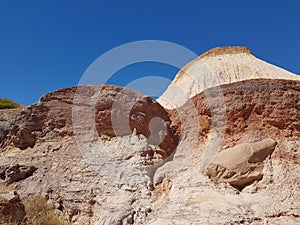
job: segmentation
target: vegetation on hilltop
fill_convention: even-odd
[[[0,109],[10,109],[19,108],[20,106],[20,104],[15,102],[12,100],[4,98],[0,98]]]

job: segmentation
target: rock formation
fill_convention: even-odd
[[[10,184],[14,182],[17,182],[26,178],[33,175],[33,173],[38,169],[33,166],[28,166],[20,165],[16,164],[16,165],[8,167],[2,168],[0,171],[0,177],[6,184]]]
[[[204,172],[205,176],[206,175],[216,183],[221,183],[219,182],[227,183],[241,190],[246,186],[250,184],[263,178],[263,170],[264,166],[263,162],[266,158],[272,154],[275,148],[276,143],[273,139],[269,138],[270,139],[265,139],[259,142],[251,143],[246,143],[237,145],[231,148],[225,150],[217,154],[215,159]]]
[[[2,144],[6,139],[6,137],[9,131],[10,125],[14,120],[17,115],[19,114],[22,109],[23,108],[18,108],[16,109],[10,109],[0,110],[0,118],[2,118],[2,120],[0,122],[0,148]]]
[[[43,96],[38,103],[22,110],[11,124],[6,138],[2,145],[0,178],[7,184],[18,185],[20,193],[25,196],[35,193],[49,196],[56,201],[60,208],[65,209],[70,216],[70,219],[84,225],[85,217],[98,216],[99,204],[105,204],[104,198],[108,202],[106,207],[114,210],[116,219],[112,219],[112,212],[108,210],[109,221],[115,221],[126,220],[133,215],[134,210],[132,204],[127,204],[127,208],[121,204],[130,201],[135,201],[138,208],[140,195],[134,194],[142,188],[144,193],[140,193],[146,198],[149,193],[147,185],[151,185],[151,175],[155,169],[155,164],[160,163],[172,153],[177,145],[178,139],[172,127],[168,114],[158,103],[141,93],[111,85],[96,85],[74,88],[66,88]],[[75,143],[74,132],[79,132],[80,137],[87,137],[89,146],[95,144],[97,148],[93,154],[86,153],[86,149],[80,151]],[[97,138],[87,135],[90,128],[94,121]],[[94,107],[90,107],[89,102],[94,96],[98,97]],[[107,197],[112,190],[119,192],[116,196]],[[89,120],[88,112],[93,109],[93,121]],[[121,205],[119,210],[111,207],[112,203]],[[80,108],[79,118],[75,115],[78,104]],[[99,144],[105,147],[102,152],[99,148]],[[77,102],[73,101],[74,96],[78,97]],[[120,170],[115,170],[126,162]],[[141,187],[131,187],[132,183]],[[113,167],[108,167],[110,161]],[[129,126],[123,126],[126,122]],[[78,124],[77,128],[74,124]]]
[[[299,76],[296,75],[283,69],[268,63],[255,57],[248,48],[236,46],[237,47],[231,47],[215,48],[208,51],[189,63],[178,72],[173,81],[163,95],[158,100],[159,103],[166,108],[171,109],[182,106],[187,100],[200,93],[206,89],[224,84],[228,84],[240,81],[254,79],[275,79],[296,80],[300,80]]]
[[[139,92],[112,85],[90,85],[63,89],[44,95],[37,104],[18,110],[0,110],[0,115],[9,119],[0,123],[0,182],[15,188],[22,198],[33,195],[42,195],[55,204],[57,209],[66,214],[73,225],[115,225],[136,224],[140,225],[229,224],[287,224],[300,224],[300,155],[299,148],[300,126],[300,82],[298,76],[255,58],[246,47],[214,48],[187,65],[178,74],[169,88],[159,101],[166,109],[153,99]],[[190,90],[187,94],[173,91],[175,86],[181,90]]]
[[[196,108],[192,109],[190,102],[176,110],[169,111],[175,128],[177,126],[182,137],[173,160],[157,170],[154,180],[158,184],[155,188],[154,193],[153,212],[149,224],[262,224],[299,224],[299,201],[300,197],[299,168],[299,142],[300,132],[298,123],[300,118],[299,109],[300,89],[298,81],[274,80],[249,80],[220,86],[224,96],[225,107],[217,109],[214,116],[211,115],[211,109],[217,101],[218,95],[208,98],[202,92],[191,99]],[[197,148],[191,148],[189,136],[196,132],[200,134]],[[198,125],[192,117],[179,115],[183,111],[187,116],[192,114],[195,109],[198,116]],[[225,109],[225,123],[219,115]],[[182,129],[182,123],[190,125]],[[254,153],[256,151],[260,152],[259,157]],[[207,176],[201,174],[202,168]],[[211,130],[212,125],[217,128]],[[222,139],[220,143],[219,139],[220,135]]]

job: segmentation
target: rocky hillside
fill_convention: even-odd
[[[188,103],[176,110],[170,111],[171,117],[182,137],[173,161],[160,168],[157,172],[155,179],[159,184],[154,192],[159,196],[153,204],[158,209],[158,213],[153,213],[153,224],[298,224],[300,220],[299,214],[300,186],[299,180],[300,164],[299,139],[300,135],[299,123],[300,115],[299,111],[300,85],[299,81],[273,80],[249,80],[221,86],[224,97],[223,108],[214,108],[214,102],[219,104],[218,97],[211,94],[209,100],[203,92],[193,97],[194,108]],[[190,146],[190,137],[199,135],[198,145]],[[196,111],[198,123],[191,117]],[[213,93],[214,89],[209,89]]]
[[[175,109],[164,109],[158,102],[139,92],[112,85],[92,85],[62,89],[45,95],[34,105],[18,110],[0,110],[0,115],[9,119],[0,122],[0,181],[16,191],[24,199],[31,195],[44,195],[73,225],[117,225],[136,224],[140,225],[229,224],[257,224],[287,225],[300,223],[300,154],[299,150],[300,126],[300,82],[291,74],[281,69],[277,69],[256,73],[254,79],[244,79],[243,74],[251,74],[242,64],[237,72],[234,68],[235,60],[227,71],[232,82],[193,93],[193,97]],[[245,58],[254,58],[247,49],[236,48],[234,53],[226,48],[214,50],[205,54],[200,58],[213,58],[222,55],[221,60],[214,60],[216,70],[223,68],[221,62],[235,58],[235,54],[246,54]],[[241,74],[235,81],[235,74]],[[277,79],[285,74],[287,78]]]
[[[58,208],[65,211],[70,220],[78,224],[92,224],[100,215],[112,217],[109,211],[105,215],[104,210],[111,207],[111,200],[106,198],[118,198],[112,202],[123,209],[111,208],[117,212],[115,220],[129,220],[138,209],[141,199],[148,196],[151,185],[150,175],[154,169],[147,169],[160,163],[172,153],[176,147],[179,139],[173,130],[168,114],[160,105],[150,98],[138,92],[111,85],[97,85],[62,89],[46,95],[36,104],[24,109],[17,114],[14,120],[7,121],[1,126],[4,131],[0,159],[0,177],[5,184],[12,185],[23,196],[38,194],[44,195],[56,202]],[[89,145],[95,145],[96,151],[92,154],[85,149],[79,149],[80,143],[76,143],[75,133],[81,137],[86,137]],[[93,121],[89,120],[89,101],[94,98],[98,96],[93,109]],[[109,161],[113,162],[113,167],[118,167],[123,160],[129,162],[120,169],[108,167]],[[96,130],[96,137],[88,135],[93,123]],[[142,187],[145,191],[132,198],[131,194]],[[129,176],[132,176],[132,182],[139,187],[128,186]],[[122,201],[128,202],[131,197],[134,204],[122,205]],[[102,151],[100,145],[105,145],[105,151]],[[80,112],[76,111],[76,106],[80,106]],[[128,122],[128,129],[123,125]],[[12,112],[5,110],[2,114]],[[116,125],[112,124],[115,117]],[[105,159],[105,155],[109,154]]]

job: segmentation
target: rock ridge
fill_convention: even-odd
[[[225,47],[217,47],[209,50],[198,57],[198,59],[202,59],[208,57],[212,57],[227,54],[239,54],[243,53],[252,55],[252,53],[250,49],[246,47],[240,46],[229,46]]]

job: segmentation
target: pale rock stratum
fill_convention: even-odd
[[[232,47],[218,47],[208,51],[189,63],[178,72],[173,81],[168,88],[158,100],[159,103],[164,107],[170,109],[176,108],[181,106],[190,98],[200,93],[206,89],[212,87],[219,86],[223,84],[228,84],[244,80],[255,79],[277,79],[300,80],[299,76],[264,61],[255,57],[247,47],[234,46]]]
[[[17,110],[0,110],[0,116],[7,119],[0,122],[0,182],[17,192],[0,193],[0,210],[5,208],[6,214],[0,213],[0,219],[17,221],[24,217],[24,207],[18,196],[22,199],[32,195],[44,195],[73,225],[226,225],[230,224],[273,225],[300,225],[300,83],[298,76],[255,58],[247,48],[237,47],[212,49],[185,67],[186,73],[180,72],[166,92],[173,99],[172,103],[159,100],[162,104],[139,92],[112,85],[90,85],[63,89],[44,95],[37,104]],[[221,75],[220,80],[207,79],[201,75],[209,71]],[[174,82],[181,90],[190,90],[185,97],[173,91]],[[14,210],[7,196],[17,200],[12,204],[22,208],[14,218]],[[203,80],[205,86],[197,86],[197,82],[192,82],[188,74],[194,78]]]

